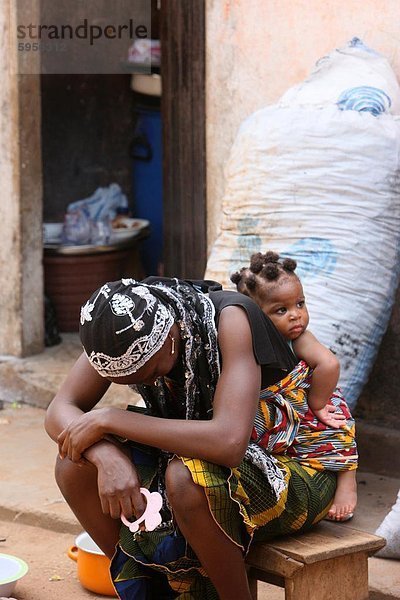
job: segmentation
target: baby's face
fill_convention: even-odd
[[[293,276],[282,277],[275,283],[267,283],[268,288],[266,289],[260,304],[263,311],[272,321],[281,334],[288,340],[295,340],[304,332],[308,325],[309,321],[308,311],[305,302],[304,293],[301,283],[297,277]]]

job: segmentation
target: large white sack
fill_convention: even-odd
[[[353,408],[366,380],[388,321],[399,277],[400,207],[400,122],[388,112],[375,116],[369,111],[341,110],[332,101],[326,107],[275,105],[256,112],[241,125],[226,171],[226,189],[223,201],[223,216],[219,233],[208,262],[206,277],[215,279],[230,288],[229,274],[247,264],[251,253],[271,249],[297,259],[311,317],[310,329],[319,339],[336,353],[341,363],[340,384],[349,403]],[[335,71],[326,59],[327,70]]]
[[[389,61],[379,53],[369,48],[359,38],[354,38],[343,48],[337,49],[319,60],[309,77],[303,82],[289,89],[282,97],[279,102],[280,106],[307,106],[322,107],[339,102],[347,102],[347,90],[353,90],[353,98],[361,95],[365,98],[367,107],[379,107],[381,103],[387,111],[394,115],[400,115],[400,87]],[[363,105],[358,105],[358,111]]]

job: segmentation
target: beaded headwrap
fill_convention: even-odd
[[[122,377],[135,373],[162,347],[174,322],[174,313],[151,293],[151,288],[131,279],[123,279],[119,281],[107,283],[97,290],[81,309],[80,326],[80,336],[86,354],[93,367],[104,377]]]

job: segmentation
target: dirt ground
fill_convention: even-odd
[[[0,521],[0,540],[6,539],[0,542],[0,553],[12,554],[24,560],[29,566],[29,572],[17,583],[13,596],[16,600],[104,600],[108,597],[97,595],[86,590],[81,586],[78,580],[76,563],[67,556],[67,549],[74,544],[75,536],[67,533],[58,533],[53,531],[12,522]],[[259,600],[284,600],[284,590],[267,584],[259,583]]]
[[[15,555],[26,561],[29,566],[29,571],[17,584],[12,597],[17,600],[107,600],[107,597],[94,594],[84,589],[78,581],[76,563],[67,556],[67,549],[74,544],[75,535],[66,533],[59,533],[38,527],[12,522],[0,521],[0,541],[0,552]],[[283,589],[259,582],[258,587],[258,600],[284,600],[285,594]],[[394,595],[372,590],[368,600],[393,600],[399,597],[393,589]],[[371,559],[376,562],[380,559]],[[381,576],[387,579],[382,572]]]
[[[85,590],[78,581],[76,563],[67,556],[67,549],[74,544],[74,536],[70,534],[57,533],[52,531],[26,525],[0,521],[0,540],[6,539],[0,542],[0,552],[14,555],[24,560],[29,565],[29,572],[17,584],[13,596],[17,600],[104,600],[105,596],[98,596]]]

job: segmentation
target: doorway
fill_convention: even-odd
[[[163,235],[161,269],[164,275],[185,278],[198,278],[203,276],[206,262],[206,196],[205,137],[205,0],[182,1],[169,0],[160,2],[152,1],[152,28],[161,39],[161,74],[162,84],[161,107],[162,147],[162,207]],[[45,221],[61,221],[69,202],[90,196],[97,187],[117,182],[128,196],[130,205],[135,211],[135,200],[133,186],[131,148],[134,126],[137,115],[130,73],[116,75],[44,75],[41,79],[42,105],[42,140],[44,207],[43,216]]]

